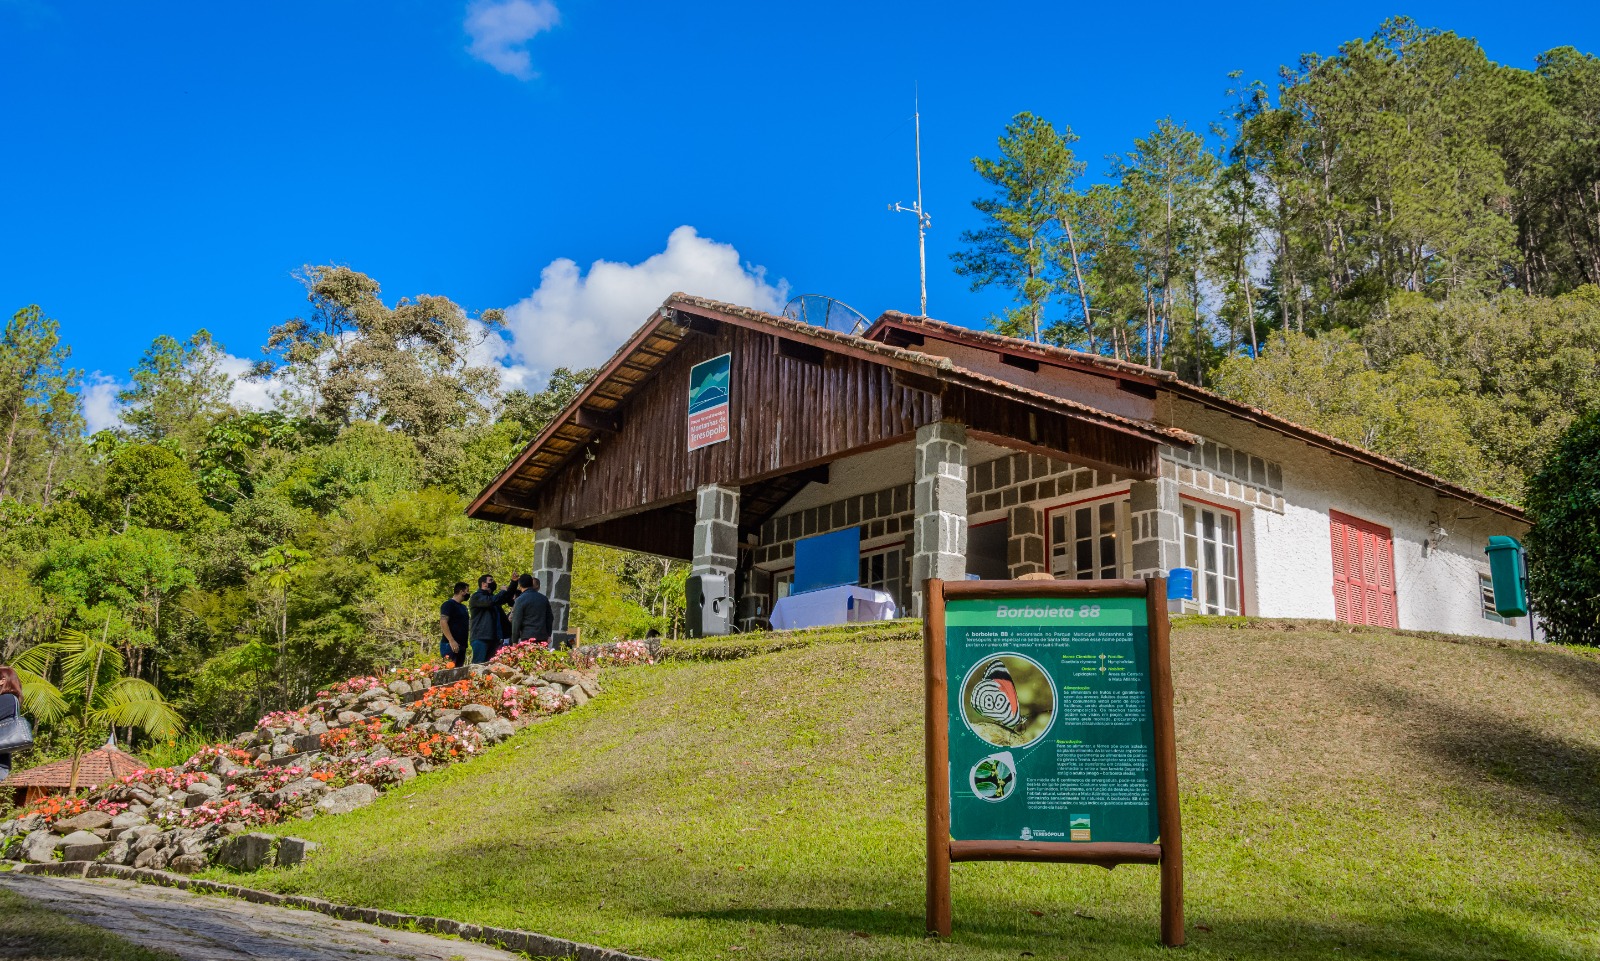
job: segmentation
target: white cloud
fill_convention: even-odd
[[[467,49],[471,56],[490,65],[500,72],[526,81],[535,77],[525,45],[538,34],[550,30],[559,23],[560,14],[552,0],[475,0],[468,5],[464,27],[471,40]]]
[[[105,429],[115,428],[120,425],[121,406],[116,396],[123,386],[115,379],[96,370],[88,376],[80,392],[87,434],[91,435]]]
[[[671,232],[665,250],[635,264],[595,261],[584,276],[576,262],[563,257],[544,267],[536,290],[505,312],[512,341],[510,359],[535,373],[521,375],[541,384],[554,367],[594,367],[608,358],[672,292],[680,291],[771,312],[781,310],[790,288],[786,280],[768,284],[764,267],[743,264],[735,247],[699,236],[694,227],[684,225]]]
[[[282,392],[284,385],[276,378],[270,377],[254,380],[247,378],[254,365],[252,361],[226,353],[220,353],[217,358],[217,367],[232,378],[229,400],[233,405],[242,409],[262,411],[277,407],[276,396]]]

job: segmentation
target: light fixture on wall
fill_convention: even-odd
[[[1429,533],[1423,544],[1425,554],[1437,550],[1448,536],[1448,532],[1442,525],[1438,512],[1430,512]]]

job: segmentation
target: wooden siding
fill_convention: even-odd
[[[1066,459],[1084,465],[1142,478],[1154,477],[1159,471],[1159,448],[1155,442],[1017,401],[966,388],[948,390],[945,397],[945,415],[966,425],[971,435],[995,444]]]
[[[712,334],[690,331],[652,378],[621,406],[620,431],[599,435],[576,451],[523,506],[533,514],[522,521],[544,526],[582,528],[682,499],[701,485],[716,483],[735,485],[760,480],[913,435],[917,428],[942,416],[938,396],[898,384],[893,368],[861,358],[828,352],[819,364],[779,354],[775,334],[722,322]],[[690,366],[731,351],[730,440],[687,452],[687,397]]]

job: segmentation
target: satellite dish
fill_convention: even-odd
[[[804,294],[792,298],[785,306],[782,313],[786,318],[840,333],[858,336],[870,327],[871,323],[864,315],[838,300],[820,294]]]

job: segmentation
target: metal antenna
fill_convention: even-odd
[[[910,212],[915,214],[918,220],[919,254],[921,288],[920,315],[927,316],[926,258],[925,235],[931,224],[931,217],[924,211],[922,203],[922,178],[920,148],[920,112],[919,95],[914,95],[914,109],[916,156],[917,196],[915,203],[908,207],[897,202],[887,208],[892,212]]]

